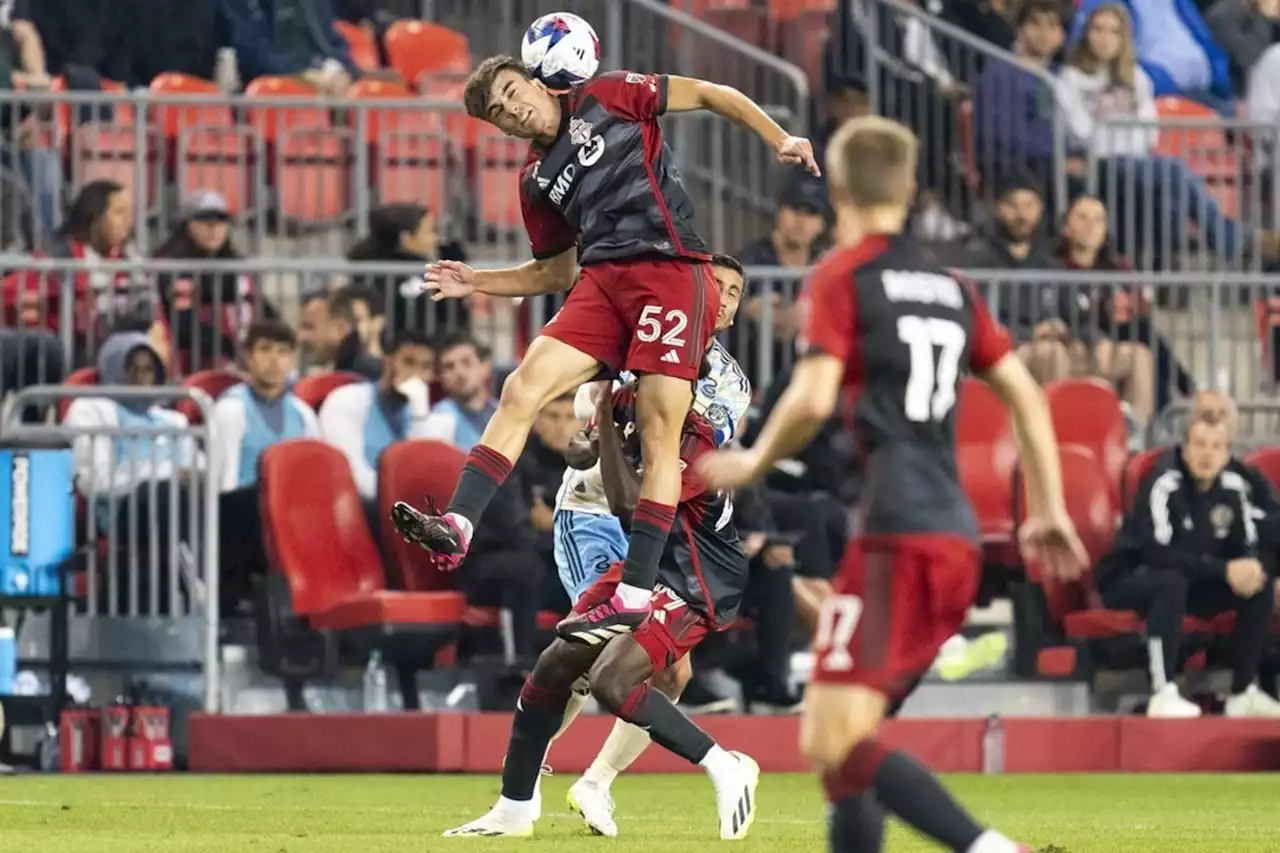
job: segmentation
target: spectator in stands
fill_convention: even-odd
[[[1280,43],[1268,48],[1250,71],[1245,104],[1245,117],[1250,123],[1267,128],[1280,128]],[[1259,170],[1273,182],[1275,173],[1275,133],[1256,133],[1253,142],[1259,149],[1255,162]]]
[[[272,321],[280,316],[274,304],[255,293],[252,276],[228,272],[221,273],[211,270],[220,261],[234,261],[244,259],[232,242],[230,234],[230,214],[224,197],[215,191],[203,190],[195,193],[185,204],[182,220],[153,254],[156,259],[193,260],[199,268],[189,273],[161,274],[157,281],[159,299],[166,319],[174,334],[176,351],[186,372],[222,366],[235,360],[238,341],[257,315]]]
[[[9,392],[40,384],[60,384],[66,373],[63,347],[57,337],[50,332],[38,329],[12,329],[0,328],[0,397]],[[23,420],[32,423],[42,421],[45,407],[31,407],[23,411]]]
[[[372,289],[359,285],[349,285],[342,289],[351,301],[353,312],[355,316],[359,341],[365,352],[371,356],[380,359],[383,355],[383,338],[386,320],[381,301]]]
[[[973,121],[977,166],[984,180],[999,183],[1011,172],[1026,172],[1039,178],[1042,186],[1047,185],[1055,154],[1053,92],[1042,77],[1052,70],[1056,55],[1064,43],[1062,7],[1051,0],[1027,0],[1017,12],[1017,38],[1014,51],[1020,59],[1017,64],[1000,61],[989,61],[973,88]]]
[[[310,295],[304,300],[300,315],[298,339],[304,362],[304,370],[308,372],[341,371],[354,372],[371,381],[377,381],[384,376],[385,362],[370,355],[361,343],[359,324],[352,296],[343,288],[332,293],[319,293]]]
[[[1082,286],[1062,286],[1059,295],[1058,323],[1073,375],[1095,375],[1111,383],[1132,414],[1143,425],[1148,424],[1156,409],[1156,370],[1152,350],[1146,339],[1136,336],[1135,322],[1146,298],[1141,289],[1114,281]],[[1132,265],[1109,244],[1106,209],[1099,200],[1090,196],[1080,196],[1074,200],[1063,223],[1054,253],[1056,259],[1065,269],[1097,271],[1111,277],[1131,271]],[[1159,339],[1153,343],[1165,345],[1163,339],[1147,325],[1147,331]]]
[[[80,366],[89,362],[95,336],[104,330],[103,318],[110,325],[117,325],[123,320],[149,319],[164,331],[156,331],[156,340],[168,334],[167,326],[152,287],[143,277],[126,271],[108,272],[100,268],[101,262],[137,259],[138,253],[132,241],[133,219],[132,194],[126,187],[112,180],[98,180],[84,185],[74,199],[51,252],[54,258],[78,261],[80,271],[74,274],[76,352],[75,363]],[[168,364],[167,347],[164,362]]]
[[[217,22],[221,42],[235,49],[241,78],[246,84],[263,75],[300,76],[326,95],[341,97],[359,74],[346,43],[334,29],[335,16],[331,0],[219,0]]]
[[[1280,18],[1280,2],[1276,0],[1217,0],[1206,14],[1205,20],[1214,41],[1227,55],[1233,92],[1245,92],[1249,72],[1258,62],[1266,50],[1280,38],[1280,29],[1276,26]]]
[[[1255,466],[1244,461],[1232,451],[1225,470],[1238,475],[1249,487],[1248,496],[1251,502],[1263,515],[1256,520],[1262,554],[1280,555],[1280,506],[1277,502],[1275,492],[1267,476]],[[1206,421],[1212,423],[1222,422],[1226,425],[1228,442],[1235,443],[1238,433],[1239,414],[1234,400],[1222,390],[1210,389],[1196,393],[1193,397],[1188,422]]]
[[[1132,510],[1126,517],[1111,553],[1098,564],[1096,585],[1107,608],[1137,611],[1145,617],[1153,692],[1147,714],[1154,717],[1195,717],[1201,708],[1181,697],[1171,680],[1177,672],[1184,614],[1210,618],[1224,612],[1236,612],[1231,655],[1232,687],[1224,710],[1228,717],[1280,717],[1280,703],[1261,691],[1256,683],[1273,605],[1272,582],[1259,549],[1257,509],[1244,478],[1226,469],[1229,459],[1228,424],[1206,411],[1188,427],[1186,443],[1161,457],[1142,482]]]
[[[358,491],[376,518],[377,470],[378,457],[387,446],[398,440],[432,437],[426,433],[428,406],[426,377],[435,357],[431,344],[421,333],[406,331],[396,336],[382,362],[382,375],[377,381],[346,385],[331,392],[319,410],[319,422],[321,437],[344,453],[349,462]]]
[[[217,22],[218,0],[113,0],[115,15],[127,24],[105,49],[105,63],[97,68],[104,77],[126,84],[129,88],[146,87],[161,73],[177,72],[208,80],[215,80],[219,49],[225,45],[219,40]]]
[[[440,242],[436,219],[425,206],[414,204],[392,204],[375,208],[369,212],[368,233],[347,253],[348,260],[355,262],[410,263],[420,267],[437,260],[467,261],[465,249],[457,242]],[[434,302],[424,295],[418,285],[421,277],[419,273],[411,275],[364,275],[356,277],[353,283],[365,285],[378,293],[383,311],[390,314],[389,327],[394,331],[409,327],[421,329],[434,336],[446,334],[454,330],[468,328],[471,299]]]
[[[162,568],[157,601],[151,602],[148,570],[137,572],[138,598],[143,613],[165,613],[168,608],[171,551],[169,546],[188,541],[191,492],[198,487],[205,460],[190,437],[131,435],[124,431],[162,427],[179,430],[189,424],[184,415],[157,405],[153,399],[113,399],[105,396],[76,398],[71,404],[63,421],[69,427],[93,431],[73,440],[77,488],[95,510],[100,530],[114,533],[111,542],[120,552],[120,606],[126,607],[131,597],[129,566],[148,567],[152,548]],[[142,329],[146,321],[109,334],[98,353],[97,368],[101,385],[145,387],[164,385],[166,377],[165,360]],[[178,530],[171,529],[170,519],[177,518]]]
[[[1017,36],[1015,19],[1018,6],[1016,0],[989,0],[985,2],[972,2],[968,0],[947,0],[942,5],[941,15],[943,19],[1004,50],[1012,50]]]
[[[426,428],[427,435],[449,443],[467,453],[478,443],[484,430],[497,408],[492,386],[493,379],[492,364],[489,351],[476,342],[466,331],[453,333],[439,346],[437,372],[445,398],[432,405]]]
[[[288,380],[295,367],[297,343],[293,330],[280,321],[259,321],[249,327],[245,341],[246,381],[229,389],[216,403],[212,424],[219,451],[219,481],[223,603],[233,606],[248,593],[248,582],[266,570],[257,484],[259,458],[266,449],[284,440],[321,437],[316,413],[288,390]]]
[[[1106,4],[1093,8],[1086,23],[1083,37],[1076,43],[1060,77],[1059,99],[1073,144],[1098,158],[1100,180],[1114,189],[1103,197],[1116,197],[1129,207],[1113,213],[1146,226],[1147,246],[1160,245],[1153,235],[1157,232],[1173,235],[1178,249],[1190,244],[1189,222],[1197,223],[1199,237],[1210,249],[1230,258],[1242,251],[1252,238],[1246,226],[1224,215],[1201,178],[1180,158],[1151,156],[1159,131],[1155,126],[1099,127],[1108,120],[1151,121],[1157,117],[1151,80],[1135,60],[1130,20],[1121,4]],[[1264,248],[1274,257],[1275,247],[1272,239]]]
[[[60,225],[62,212],[62,166],[59,151],[40,144],[37,117],[47,117],[48,109],[34,111],[4,103],[0,108],[0,168],[14,168],[22,174],[30,187],[37,233],[31,243],[41,247]],[[0,4],[0,91],[19,90],[38,92],[47,90],[51,83],[40,33],[32,20],[31,0],[9,0]],[[6,199],[5,207],[13,203]]]
[[[1084,0],[1080,5],[1072,26],[1071,43],[1078,41],[1097,8],[1123,5],[1134,23],[1137,57],[1153,83],[1155,95],[1180,95],[1230,113],[1232,94],[1228,58],[1214,41],[1195,4],[1186,0],[1123,0],[1122,4],[1110,0]]]

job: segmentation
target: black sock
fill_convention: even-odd
[[[447,512],[464,517],[474,526],[487,507],[493,496],[512,470],[512,462],[485,445],[477,445],[470,451]]]
[[[653,741],[662,747],[694,764],[699,763],[715,745],[714,739],[677,708],[665,695],[651,689],[647,682],[636,688],[614,713],[620,718],[648,731]]]
[[[644,589],[652,589],[656,581],[659,560],[665,548],[675,514],[675,508],[646,500],[639,500],[633,512],[630,533],[630,541],[622,575],[621,582]]]
[[[514,717],[507,754],[504,761],[502,777],[502,796],[513,801],[528,801],[532,799],[535,786],[550,742],[562,723],[570,691],[553,691],[537,685],[530,678],[524,683]]]
[[[828,835],[830,853],[879,853],[883,843],[885,812],[873,790],[868,790],[857,796],[840,800],[830,806]]]
[[[930,836],[953,851],[967,851],[984,830],[951,796],[932,773],[902,752],[892,752],[884,756],[874,777],[874,787],[879,801],[890,811],[922,833]]]

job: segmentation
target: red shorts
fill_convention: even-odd
[[[612,369],[664,375],[693,381],[697,380],[703,356],[713,334],[719,309],[719,293],[708,263],[659,259],[604,262],[587,265],[560,310],[541,332],[591,356]]]
[[[966,538],[943,533],[856,538],[849,544],[833,584],[833,592],[822,604],[814,641],[816,664],[813,681],[820,683],[865,685],[890,698],[898,698],[933,662],[943,643],[960,630],[977,592],[981,573],[981,561],[979,548]]]
[[[690,606],[668,588],[658,584],[654,589],[650,615],[631,635],[649,655],[656,674],[672,667],[715,629],[704,615]],[[573,608],[573,612],[581,614],[610,599],[621,578],[623,562],[616,562],[582,596]]]

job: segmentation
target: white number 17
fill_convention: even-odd
[[[943,421],[956,402],[956,390],[960,359],[966,343],[966,331],[959,323],[945,319],[910,315],[898,317],[897,328],[899,339],[909,347],[910,370],[905,395],[904,407],[907,418],[914,422]],[[935,360],[935,348],[941,350]]]

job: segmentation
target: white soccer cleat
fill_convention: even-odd
[[[613,817],[615,804],[608,790],[584,778],[579,778],[569,790],[566,800],[569,807],[573,812],[580,816],[586,825],[594,834],[612,838],[617,837],[618,829]]]
[[[760,769],[756,761],[742,753],[731,750],[730,754],[739,762],[739,771],[716,787],[716,799],[719,818],[720,836],[721,840],[736,840],[745,838],[756,816],[756,792],[759,780]]]
[[[1251,685],[1243,692],[1230,697],[1225,701],[1224,714],[1228,717],[1263,718],[1275,718],[1280,717],[1280,703],[1264,692],[1256,685]]]
[[[1181,719],[1195,718],[1201,716],[1202,710],[1198,705],[1181,696],[1178,691],[1176,684],[1169,683],[1152,695],[1148,703],[1147,714],[1148,718]]]
[[[453,838],[463,837],[492,838],[508,837],[513,838],[527,838],[533,835],[534,821],[527,815],[521,817],[503,809],[495,807],[480,818],[456,828],[445,831],[442,837]]]

